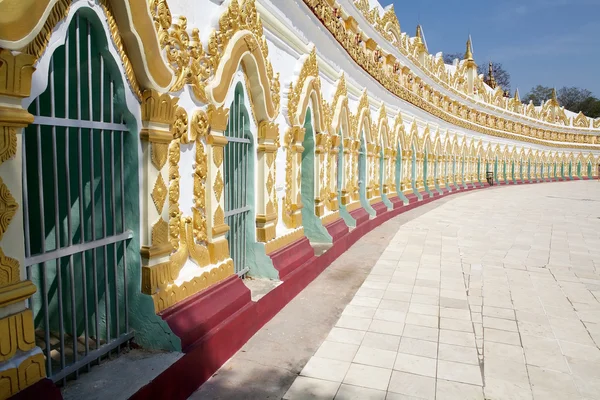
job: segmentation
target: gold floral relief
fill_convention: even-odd
[[[219,170],[218,169],[217,173],[213,186],[214,193],[216,198],[219,203],[223,194],[224,183],[222,178],[221,175],[221,171]]]
[[[16,283],[20,281],[20,275],[19,264],[18,260],[12,258],[5,255],[1,247],[0,250],[0,287],[5,286]]]
[[[17,143],[16,128],[9,126],[0,126],[0,164],[14,157],[16,153],[17,147]]]
[[[213,146],[212,152],[213,154],[213,161],[215,166],[219,168],[221,167],[223,161],[224,153],[224,148],[221,146]]]
[[[524,137],[516,132],[516,126],[499,117],[494,130],[488,124],[490,115],[483,113],[472,113],[470,107],[460,105],[454,100],[444,101],[442,105],[437,104],[431,99],[444,97],[415,78],[408,68],[401,70],[402,80],[395,79],[391,76],[398,73],[401,69],[382,68],[375,62],[371,60],[371,48],[381,51],[372,39],[367,38],[371,46],[357,46],[356,38],[358,34],[352,31],[351,25],[345,24],[339,10],[340,4],[326,0],[305,0],[305,2],[355,61],[392,93],[429,113],[457,126],[493,136],[558,147],[568,147],[583,148],[575,143],[592,143],[596,142],[589,135],[573,134],[573,140],[568,143],[554,144],[533,135]],[[468,98],[460,92],[466,87],[466,63],[462,63],[450,79],[452,85],[448,85],[433,72],[434,63],[427,59],[422,69],[426,74],[438,80],[442,86],[454,90],[462,98]],[[417,58],[410,54],[416,47],[408,39],[407,35],[403,35],[401,41],[394,43],[400,51],[413,61],[419,64]],[[571,126],[569,121],[564,112],[564,108],[558,108],[554,118],[549,118],[550,112],[542,112],[548,122],[554,124],[560,123],[564,126]],[[517,93],[514,98],[506,102],[506,107],[519,114],[525,114]],[[493,102],[495,97],[484,94],[482,98],[486,102]],[[483,86],[479,77],[475,83],[479,87]],[[429,90],[429,95],[423,94],[425,90]],[[568,138],[560,141],[567,142]],[[523,127],[521,131],[526,132]]]
[[[151,234],[152,246],[161,246],[165,244],[169,243],[169,225],[164,219],[160,218],[152,227]]]
[[[217,227],[225,224],[224,212],[221,206],[219,205],[215,211],[214,215],[213,216],[213,226]]]
[[[18,208],[18,205],[8,188],[4,183],[0,177],[0,238],[1,240],[9,225],[16,213]]]
[[[166,164],[168,153],[168,143],[153,143],[151,147],[151,160],[153,165],[159,170]]]
[[[167,188],[161,174],[159,173],[153,189],[151,193],[151,197],[157,210],[159,214],[162,213],[163,208],[167,195]]]

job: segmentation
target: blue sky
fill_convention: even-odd
[[[417,23],[422,25],[430,54],[441,51],[445,53],[464,52],[466,39],[471,33],[475,60],[479,64],[493,60],[501,63],[511,75],[511,85],[513,90],[518,87],[522,96],[537,84],[559,88],[563,86],[576,86],[589,89],[596,97],[600,97],[600,0],[500,0],[493,2],[482,0],[416,0],[379,0],[383,7],[393,3],[402,31],[414,36]]]

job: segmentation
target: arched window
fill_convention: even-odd
[[[25,247],[25,261],[28,276],[36,285],[39,291],[29,300],[34,316],[37,344],[45,351],[47,375],[55,381],[65,380],[132,338],[128,315],[128,266],[139,269],[139,246],[129,244],[133,240],[137,240],[139,224],[138,145],[134,119],[125,106],[125,86],[117,65],[107,50],[106,35],[99,21],[90,13],[77,13],[68,27],[65,43],[54,51],[49,62],[48,87],[30,105],[29,112],[35,116],[34,123],[25,129],[23,144],[23,192]]]

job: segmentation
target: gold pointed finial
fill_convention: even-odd
[[[416,34],[415,36],[418,41],[423,42],[422,35],[422,29],[420,24],[418,24],[416,28]]]
[[[471,39],[471,38],[470,35],[466,44],[466,51],[464,56],[464,60],[468,60],[472,61],[473,59],[472,46]]]
[[[489,65],[488,78],[486,81],[487,85],[493,89],[494,89],[498,86],[497,85],[495,78],[493,74],[493,64],[490,60]]]
[[[518,87],[515,91],[514,99],[518,101],[520,101],[520,97]]]
[[[558,102],[556,90],[555,88],[552,89],[551,100],[557,104],[558,104]]]

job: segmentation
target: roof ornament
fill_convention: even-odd
[[[490,60],[489,64],[488,77],[488,79],[486,80],[486,84],[491,88],[494,89],[498,86],[494,76],[493,73],[493,64]]]
[[[469,34],[468,42],[467,40],[466,47],[466,51],[464,56],[464,60],[470,61],[474,61],[473,57],[472,46],[471,36]]]

